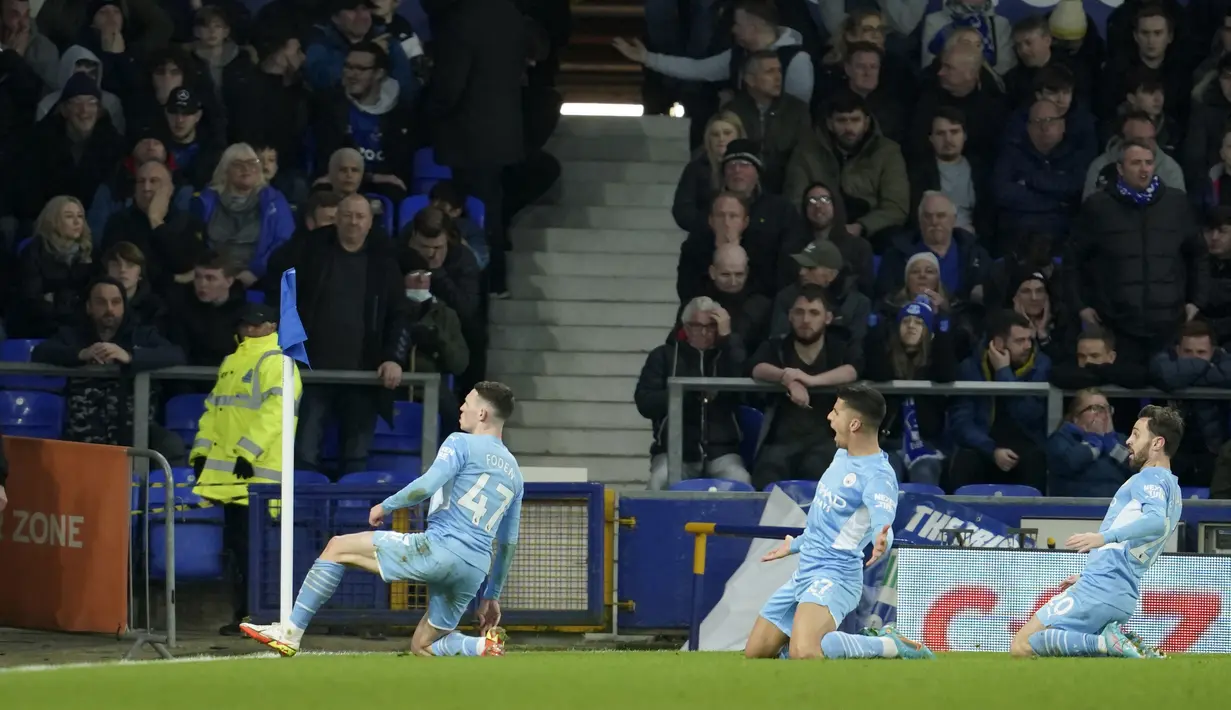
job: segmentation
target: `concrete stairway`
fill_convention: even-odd
[[[592,480],[629,488],[643,486],[648,477],[649,422],[638,414],[632,401],[636,380],[649,350],[665,341],[678,307],[674,285],[679,246],[685,235],[675,226],[670,212],[675,186],[688,157],[686,121],[661,117],[628,118],[564,117],[548,148],[563,164],[563,176],[548,198],[519,215],[512,228],[514,250],[510,260],[510,300],[492,301],[489,373],[512,386],[520,402],[508,432],[508,443],[522,465],[585,467]]]

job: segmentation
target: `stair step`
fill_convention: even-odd
[[[510,449],[521,454],[574,455],[621,455],[642,449],[648,452],[652,437],[648,430],[594,429],[572,429],[512,428],[506,434]]]
[[[595,228],[641,230],[667,230],[676,228],[671,212],[666,208],[624,207],[535,205],[523,210],[515,220],[514,226],[533,228],[563,227],[588,229]]]
[[[653,230],[578,229],[570,228],[514,228],[512,238],[517,250],[538,251],[557,253],[612,254],[669,254],[677,257],[686,234],[674,226],[670,229]]]
[[[677,185],[686,163],[687,159],[672,163],[635,161],[629,156],[624,156],[630,162],[618,162],[611,160],[567,160],[562,156],[556,155],[562,162],[562,180],[588,180],[600,182],[627,182],[649,184]]]
[[[634,279],[619,277],[583,277],[524,275],[512,272],[509,278],[510,291],[514,300],[604,301],[623,302],[676,303],[675,279]]]
[[[512,253],[510,259],[514,273],[567,276],[623,276],[637,278],[651,277],[664,278],[674,278],[677,273],[677,260],[668,255],[625,255],[618,258],[596,258],[592,255],[573,253],[555,253],[544,251]]]
[[[665,341],[670,324],[660,327],[609,327],[518,325],[489,325],[490,347],[494,349],[525,350],[535,351],[556,350],[579,352],[647,352]]]
[[[635,405],[631,403],[585,402],[560,402],[519,400],[509,424],[514,429],[528,428],[547,429],[598,429],[637,430],[644,436],[648,436],[651,429],[651,423],[637,412]]]
[[[488,374],[498,379],[511,375],[566,376],[600,376],[621,375],[636,376],[640,371],[647,356],[642,353],[541,352],[519,350],[501,350],[493,349],[488,351]]]
[[[512,390],[516,397],[525,399],[572,402],[618,402],[627,403],[632,401],[637,378],[633,376],[627,377],[589,377],[512,375],[503,380]]]
[[[556,135],[548,141],[545,150],[560,160],[635,161],[668,164],[678,171],[690,160],[690,151],[687,139],[648,138],[643,136],[621,135],[599,137]]]
[[[587,470],[589,481],[626,487],[630,489],[644,488],[649,478],[649,447],[647,442],[642,455],[628,456],[558,456],[530,455],[517,457],[520,466],[525,467],[583,468]]]
[[[522,301],[509,299],[492,301],[490,323],[497,325],[615,326],[647,326],[661,323],[664,337],[674,321],[678,308],[676,304],[655,304],[575,301]]]
[[[562,116],[554,135],[589,137],[625,136],[646,136],[654,138],[673,139],[688,141],[690,120],[661,116],[619,117]]]
[[[671,185],[650,183],[644,184],[625,182],[602,182],[571,180],[561,180],[556,183],[555,188],[544,197],[543,203],[563,205],[594,206],[620,206],[669,208],[673,205],[675,188]]]

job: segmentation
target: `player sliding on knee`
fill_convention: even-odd
[[[379,574],[385,582],[414,581],[428,585],[428,606],[411,640],[412,651],[417,655],[495,656],[504,654],[505,633],[498,625],[501,615],[498,599],[509,573],[518,539],[524,482],[516,460],[502,442],[503,426],[514,409],[514,397],[507,386],[493,382],[479,382],[461,405],[460,427],[464,433],[451,434],[440,448],[428,472],[371,510],[369,521],[378,528],[391,513],[431,499],[426,532],[413,534],[379,531],[333,537],[306,576],[291,613],[289,626],[241,624],[243,633],[288,657],[298,652],[303,634],[318,610],[333,596],[347,566]],[[465,636],[455,631],[460,619],[482,586],[478,637]]]
[[[1175,409],[1149,405],[1142,410],[1127,443],[1131,453],[1129,463],[1134,475],[1119,488],[1097,533],[1075,534],[1066,543],[1067,548],[1091,554],[1081,575],[1071,576],[1061,584],[1061,593],[1046,603],[1012,640],[1011,654],[1018,657],[1043,656],[1109,656],[1135,658],[1160,658],[1162,654],[1119,626],[1131,617],[1140,600],[1140,580],[1162,552],[1180,519],[1182,495],[1176,477],[1170,472],[1171,457],[1177,451],[1184,434],[1184,421]]]
[[[787,539],[763,558],[763,562],[800,554],[797,572],[764,604],[744,650],[748,658],[933,658],[931,652],[922,644],[899,635],[892,626],[861,636],[835,630],[860,601],[863,588],[863,550],[870,544],[874,545],[868,567],[877,562],[893,548],[892,528],[898,499],[897,476],[879,446],[879,429],[887,411],[883,395],[868,386],[859,384],[841,388],[828,418],[839,450],[819,482],[802,537]]]

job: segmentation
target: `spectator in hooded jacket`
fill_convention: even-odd
[[[953,396],[949,409],[949,432],[958,448],[950,473],[952,489],[971,483],[1010,483],[1031,485],[1042,491],[1045,486],[1045,464],[1042,446],[1046,437],[1046,397],[1041,395],[994,396]],[[959,365],[958,380],[978,382],[1023,382],[1046,383],[1051,365],[1050,359],[1035,347],[1033,329],[1027,317],[1012,311],[1001,311],[989,317],[986,344]]]
[[[270,255],[293,235],[295,230],[294,215],[282,194],[267,184],[256,152],[248,144],[234,144],[225,151],[214,172],[210,185],[193,204],[193,213],[203,226],[203,242],[241,269],[237,277],[249,289],[265,274]]]
[[[123,141],[109,120],[103,120],[100,93],[96,82],[85,73],[75,73],[67,82],[54,112],[37,124],[29,138],[18,147],[16,165],[28,166],[29,173],[13,188],[17,196],[15,203],[17,216],[29,218],[49,200],[57,195],[68,195],[76,198],[88,209],[99,186],[108,178],[125,151]]]
[[[675,191],[672,214],[678,227],[690,233],[703,227],[714,198],[723,187],[724,179],[723,160],[728,144],[737,139],[746,139],[747,135],[741,118],[732,111],[722,110],[709,119],[704,130],[702,148],[683,170]]]
[[[100,245],[101,250],[108,250],[121,242],[132,242],[147,256],[145,274],[158,291],[164,291],[170,283],[186,283],[190,281],[194,262],[204,248],[199,238],[201,223],[187,211],[177,206],[173,181],[167,166],[156,160],[150,160],[137,167],[134,177],[133,199],[127,207],[114,214],[107,220]]]
[[[1150,362],[1151,373],[1160,388],[1168,392],[1177,392],[1182,398],[1184,389],[1192,387],[1231,389],[1231,357],[1219,346],[1209,325],[1203,321],[1197,320],[1185,324],[1180,331],[1176,346],[1155,355]],[[1172,470],[1184,486],[1208,487],[1216,454],[1228,438],[1229,405],[1226,400],[1181,400],[1177,403],[1185,421],[1185,433],[1178,454],[1172,458]]]
[[[160,333],[168,333],[167,311],[162,297],[154,291],[149,282],[145,277],[145,258],[140,249],[130,242],[120,242],[103,253],[101,261],[107,275],[121,284],[124,288],[130,314],[138,319],[142,324],[155,327]]]
[[[245,287],[237,278],[238,269],[218,253],[206,251],[199,255],[192,271],[192,279],[189,283],[172,287],[169,292],[170,339],[183,349],[190,365],[213,367],[220,365],[224,358],[235,351],[234,326],[247,300]]]
[[[857,279],[857,289],[870,298],[874,293],[875,279],[873,253],[870,243],[864,238],[853,235],[846,229],[842,202],[825,183],[817,182],[808,186],[802,196],[801,212],[804,216],[811,241],[826,240],[831,242],[838,248],[845,266]],[[780,253],[777,285],[779,289],[795,282],[798,274],[798,264],[793,257],[793,253]]]
[[[684,478],[711,477],[749,483],[751,478],[739,454],[741,432],[737,423],[736,412],[739,401],[735,394],[719,392],[715,397],[699,391],[687,392],[684,397],[683,472],[669,472],[666,425],[668,411],[667,380],[672,377],[736,377],[743,371],[746,354],[740,339],[732,337],[731,315],[709,297],[697,297],[686,305],[682,314],[683,327],[673,333],[666,343],[658,346],[646,357],[633,396],[639,413],[651,421],[654,434],[651,448],[649,490],[663,490]]]
[[[81,203],[73,197],[59,195],[45,205],[36,223],[34,240],[19,255],[17,278],[18,296],[7,321],[11,335],[27,338],[46,338],[60,328],[79,321],[85,289],[96,267],[92,252],[92,240]]]
[[[1030,109],[1025,140],[1010,140],[1000,155],[993,173],[992,184],[1000,212],[999,229],[1014,233],[1036,230],[1045,231],[1062,238],[1067,235],[1070,217],[1079,203],[1086,167],[1092,158],[1081,153],[1073,143],[1066,140],[1065,118],[1059,106],[1049,100],[1038,100]]]
[[[397,203],[406,197],[412,164],[413,142],[411,131],[413,116],[397,82],[388,76],[389,56],[382,47],[374,42],[364,41],[350,46],[343,68],[341,89],[322,93],[314,132],[317,148],[317,165],[325,166],[329,156],[342,147],[353,147],[363,155],[365,164],[363,192],[379,192]]]
[[[384,44],[389,56],[388,74],[396,81],[405,100],[412,101],[418,92],[418,83],[414,78],[410,63],[400,44],[389,40],[384,26],[374,23],[368,0],[330,0],[329,7],[331,13],[328,22],[317,25],[307,43],[304,71],[308,84],[315,90],[322,91],[334,88],[340,83],[347,54],[352,46],[365,41],[374,41]]]
[[[1111,498],[1132,474],[1128,464],[1129,453],[1124,437],[1116,433],[1110,403],[1100,390],[1091,388],[1078,391],[1070,402],[1065,422],[1048,439],[1046,445],[1048,472],[1047,495],[1062,497],[1088,497]]]
[[[1116,181],[1085,201],[1073,226],[1071,254],[1063,261],[1070,287],[1070,306],[1087,325],[1104,324],[1114,332],[1122,356],[1143,360],[1172,342],[1181,324],[1194,318],[1208,297],[1208,268],[1204,245],[1192,220],[1191,209],[1184,194],[1163,184],[1155,173],[1154,150],[1146,143],[1131,141],[1124,144]]]
[[[941,321],[927,298],[918,298],[904,305],[894,319],[887,319],[871,332],[865,346],[867,365],[866,378],[875,382],[898,380],[920,380],[951,384],[957,376],[957,362],[948,325]],[[947,398],[942,396],[889,396],[887,400],[887,418],[882,424],[882,446],[902,481],[935,485],[940,485],[945,465],[944,428]]]
[[[832,98],[827,105],[828,112],[823,127],[819,126],[812,139],[797,146],[787,167],[785,195],[801,195],[808,185],[817,181],[836,186],[842,194],[847,223],[845,228],[848,233],[876,242],[890,230],[905,225],[910,196],[905,163],[899,146],[882,135],[863,98],[849,91]]]

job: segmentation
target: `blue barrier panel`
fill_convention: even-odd
[[[510,627],[529,626],[584,630],[601,630],[604,622],[604,493],[601,483],[526,484],[518,551],[501,599],[504,623]],[[398,489],[394,486],[333,484],[296,487],[293,580],[296,591],[316,558],[332,536],[371,530],[367,523],[368,510]],[[348,569],[336,594],[314,619],[316,625],[415,625],[422,614],[426,600],[421,585],[411,584],[399,594],[374,574]],[[258,624],[276,620],[279,613],[280,522],[269,513],[269,502],[281,499],[279,485],[251,485],[250,493],[249,613]],[[423,530],[425,503],[409,511],[409,532]]]
[[[620,494],[619,518],[635,518],[634,527],[622,527],[619,534],[618,570],[619,600],[635,604],[631,611],[620,611],[619,622],[620,630],[686,628],[692,597],[693,538],[683,532],[685,523],[699,520],[730,525],[757,525],[768,494],[744,493],[629,492]],[[701,605],[706,615],[720,599],[727,580],[744,560],[751,541],[737,538],[715,538],[708,543],[707,570]]]

